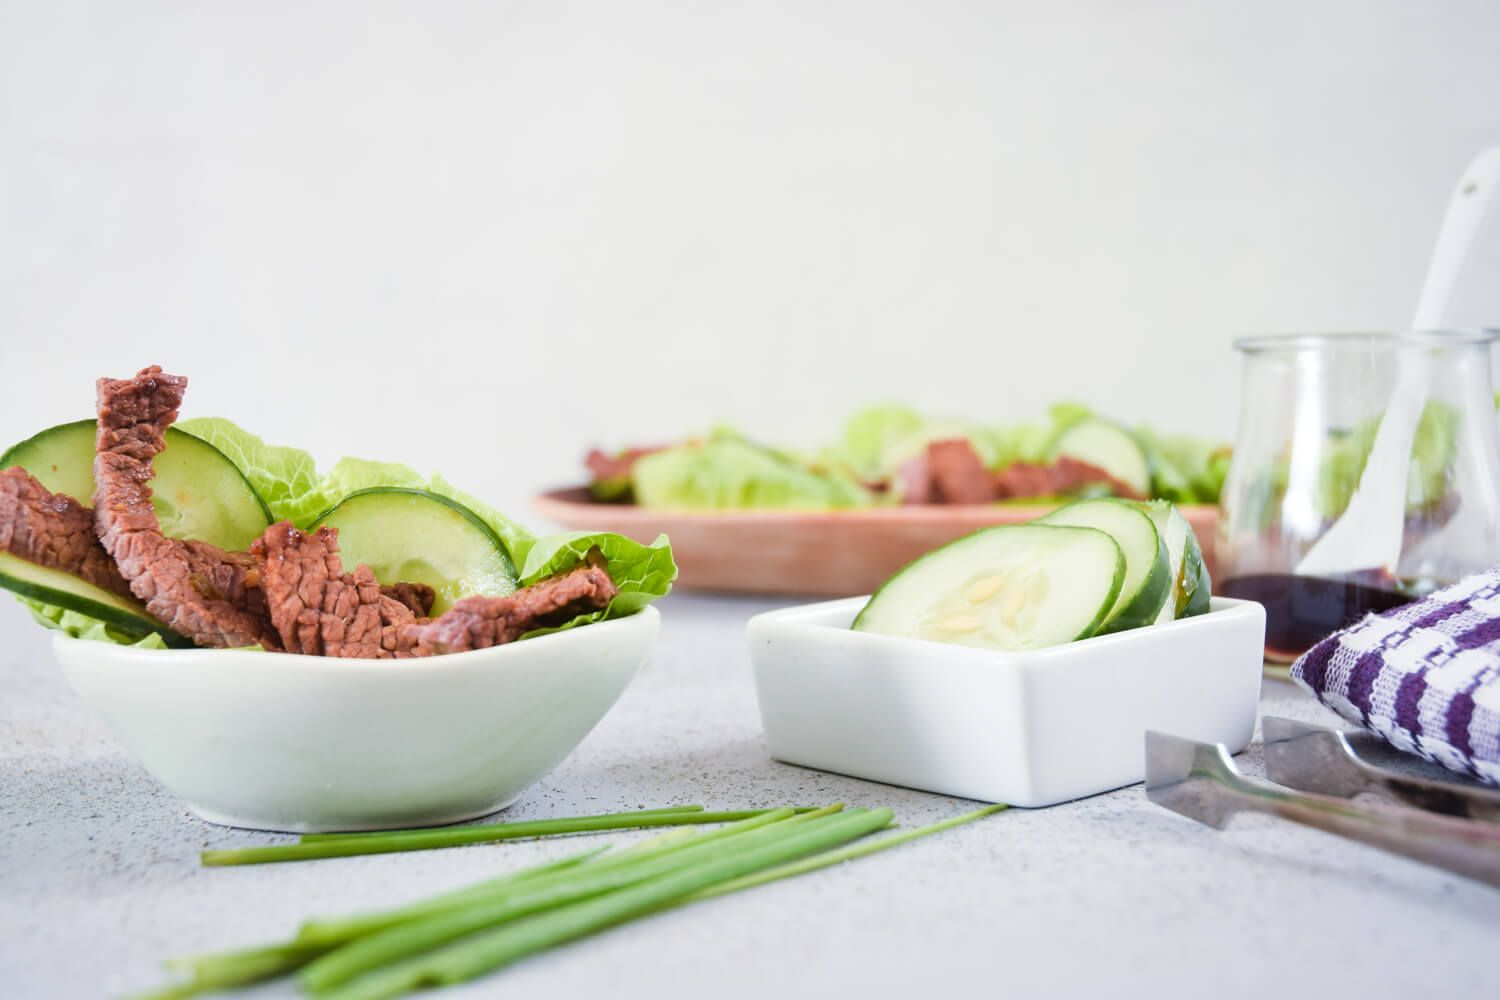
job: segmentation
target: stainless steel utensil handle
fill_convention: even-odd
[[[1285,792],[1237,781],[1235,789],[1243,807],[1281,817],[1500,887],[1500,829],[1473,821],[1430,814],[1404,807],[1359,803],[1324,795]]]
[[[1500,799],[1487,790],[1471,789],[1456,784],[1394,774],[1362,762],[1367,769],[1370,782],[1383,793],[1422,810],[1494,823],[1500,821]]]
[[[1407,775],[1370,763],[1361,757],[1348,733],[1301,721],[1269,715],[1263,719],[1266,775],[1275,783],[1308,792],[1348,798],[1366,791],[1431,812],[1500,823],[1500,791]]]

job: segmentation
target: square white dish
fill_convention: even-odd
[[[783,762],[949,795],[1028,807],[1046,806],[1140,782],[1144,776],[1144,732],[1153,729],[1243,750],[1253,734],[1262,676],[1265,617],[1261,604],[1215,597],[1208,613],[1194,618],[1025,652],[1002,652],[852,631],[849,626],[868,598],[858,597],[767,612],[750,619],[747,635],[762,719],[772,757]]]

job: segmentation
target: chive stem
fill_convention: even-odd
[[[309,964],[300,974],[302,985],[313,990],[327,989],[395,960],[422,953],[470,933],[597,895],[612,892],[712,856],[739,849],[743,845],[781,836],[782,820],[794,818],[790,809],[770,812],[738,822],[686,846],[667,846],[654,853],[597,862],[550,878],[531,880],[475,901],[403,921],[362,936]]]
[[[465,823],[426,827],[355,831],[341,831],[300,834],[297,843],[310,843],[353,838],[384,837],[399,835],[424,834],[437,830],[462,829],[477,825],[484,826],[496,824],[474,824]],[[703,812],[705,807],[700,804],[655,808],[604,815],[648,816],[652,815]]]
[[[893,817],[889,809],[822,817],[795,825],[780,824],[741,835],[747,843],[731,847],[735,838],[721,845],[719,853],[615,891],[547,910],[532,917],[469,935],[430,954],[423,954],[376,969],[331,991],[317,990],[327,1000],[386,1000],[422,986],[457,984],[536,953],[650,912],[706,887],[849,842],[887,826]]]
[[[694,825],[736,821],[764,814],[768,810],[737,810],[719,812],[633,813],[514,822],[389,833],[330,835],[325,839],[309,842],[202,851],[200,858],[203,866],[223,866],[306,860],[442,848],[507,840],[624,829]]]
[[[902,845],[916,839],[984,818],[1008,808],[1005,804],[995,804],[922,827],[913,828],[876,840],[863,841],[748,875],[701,890],[690,897],[688,902],[711,898],[850,861]]]

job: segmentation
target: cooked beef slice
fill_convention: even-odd
[[[928,445],[926,456],[934,502],[954,504],[984,504],[997,499],[994,477],[970,442],[964,438],[931,441]]]
[[[71,497],[52,493],[20,466],[0,471],[0,549],[40,566],[72,574],[93,585],[125,597],[132,596],[130,587],[100,543],[95,532],[94,512]]]
[[[417,617],[426,617],[430,612],[436,596],[433,588],[425,584],[401,582],[394,585],[382,585],[381,590],[382,594],[395,599],[409,608]]]
[[[188,381],[151,366],[129,379],[100,379],[97,384],[98,437],[94,468],[96,486],[94,515],[98,537],[136,597],[163,623],[203,647],[235,647],[259,644],[273,649],[278,645],[257,582],[255,559],[245,553],[230,553],[202,542],[168,538],[162,533],[151,500],[152,461],[165,447],[164,433],[176,417]]]
[[[580,614],[604,609],[619,590],[605,569],[597,565],[585,564],[565,573],[539,581],[504,597],[475,596],[462,599],[442,616],[403,629],[405,637],[415,643],[416,655],[432,655],[482,648],[511,642],[533,629],[565,623]]]
[[[1089,485],[1107,486],[1115,496],[1130,499],[1145,499],[1128,485],[1096,466],[1062,455],[1050,464],[1013,463],[995,475],[998,497],[1002,499],[1067,495]]]
[[[361,563],[353,573],[345,573],[337,549],[337,530],[326,526],[311,532],[301,532],[287,521],[272,525],[250,548],[259,565],[260,583],[266,596],[270,618],[286,652],[343,657],[392,658],[412,655],[410,644],[402,645],[398,626],[414,624],[418,619],[412,608],[396,597],[384,593],[369,568]]]
[[[347,574],[337,552],[337,530],[327,527],[305,533],[284,522],[272,526],[251,548],[260,565],[260,582],[266,593],[271,619],[287,651],[339,657],[406,658],[481,648],[512,641],[532,629],[606,606],[617,590],[606,571],[589,564],[503,597],[466,597],[438,619],[419,619],[406,604],[383,593],[370,570],[363,563]]]
[[[666,446],[652,446],[648,447],[632,447],[613,455],[604,452],[598,449],[591,450],[585,458],[585,464],[594,482],[604,482],[625,479],[630,476],[637,461],[646,456],[664,450]]]

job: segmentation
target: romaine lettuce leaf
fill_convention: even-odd
[[[377,487],[391,487],[425,489],[428,485],[427,479],[408,466],[402,464],[346,457],[338,460],[328,474],[319,482],[318,490],[327,500],[330,507],[354,492]]]
[[[907,408],[889,404],[859,410],[845,425],[839,442],[822,452],[823,464],[848,471],[861,483],[888,483],[893,491],[882,499],[899,502],[900,481],[897,472],[904,463],[921,457],[933,441],[956,439],[967,441],[987,468],[998,470],[1018,461],[1045,462],[1054,431],[1048,428],[1026,425],[988,427],[954,419],[928,419]]]
[[[1041,464],[1050,460],[1052,443],[1057,434],[1054,429],[1037,425],[1020,424],[988,428],[985,434],[992,443],[995,457],[990,467],[998,471],[1014,463]]]
[[[1095,413],[1092,408],[1076,401],[1062,401],[1049,406],[1049,415],[1052,425],[1052,432],[1054,436],[1058,436],[1075,426],[1095,417]]]
[[[181,421],[177,426],[214,445],[236,465],[265,500],[276,520],[290,520],[296,527],[305,528],[347,496],[359,490],[376,487],[400,487],[425,489],[446,496],[468,507],[496,532],[519,567],[536,537],[525,528],[435,473],[430,480],[404,464],[344,457],[325,475],[319,476],[312,455],[294,447],[267,445],[263,440],[224,418],[205,417]]]
[[[73,637],[141,648],[158,649],[168,648],[160,634],[152,633],[140,638],[131,637],[102,621],[87,615],[17,595],[17,599],[29,609],[34,619],[45,627],[62,632]]]
[[[633,476],[636,502],[643,507],[705,509],[764,508],[823,509],[871,505],[873,497],[853,479],[837,471],[821,472],[810,469],[789,456],[735,438],[721,436],[713,440],[677,446],[641,458],[635,465]]]
[[[436,472],[429,480],[404,464],[383,462],[346,457],[339,460],[318,486],[318,493],[323,497],[323,506],[319,512],[330,509],[352,493],[376,487],[394,487],[423,489],[445,496],[467,507],[491,528],[506,546],[513,562],[520,567],[536,537],[531,532],[472,495],[459,489]]]
[[[1138,427],[1133,432],[1145,451],[1151,468],[1153,496],[1179,504],[1217,504],[1228,469],[1230,450],[1224,445],[1208,440],[1186,435],[1162,435],[1147,427]]]
[[[623,536],[611,533],[572,532],[538,538],[530,548],[520,574],[520,584],[525,587],[551,575],[576,567],[596,548],[605,560],[607,569],[620,591],[606,609],[580,615],[565,624],[529,632],[523,638],[560,631],[588,623],[630,615],[668,593],[677,574],[668,538],[662,534],[649,546]]]
[[[846,467],[859,480],[874,481],[889,475],[891,468],[888,459],[893,447],[920,433],[926,424],[924,418],[907,408],[891,404],[868,407],[855,413],[844,425],[839,442],[825,452],[825,460]]]
[[[276,520],[289,520],[302,527],[322,511],[316,462],[308,452],[293,447],[270,445],[224,418],[199,417],[177,422],[177,428],[208,442],[228,457],[240,470],[266,503]]]

